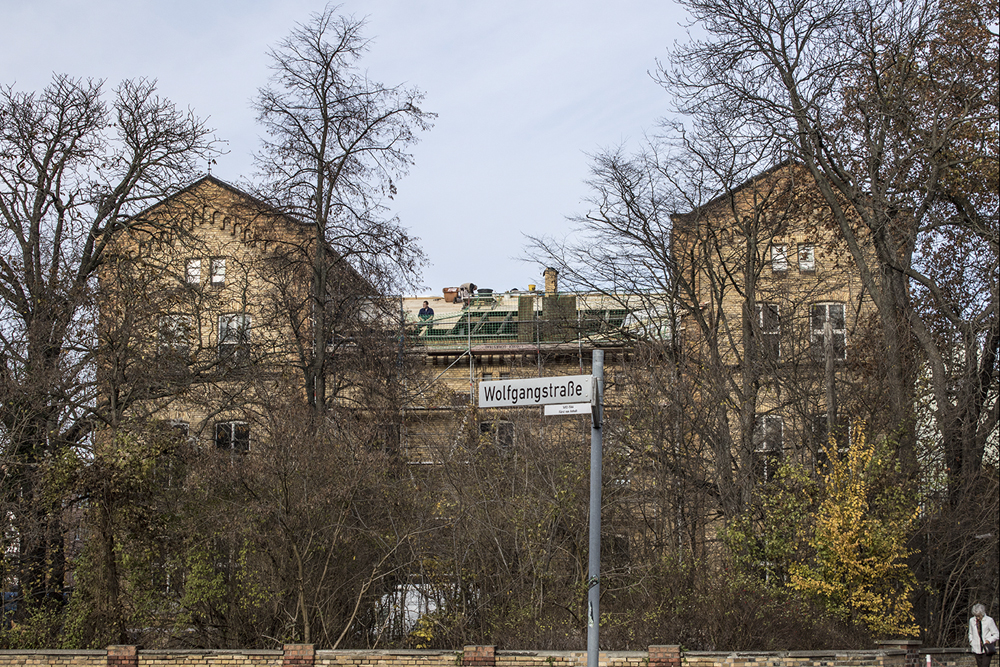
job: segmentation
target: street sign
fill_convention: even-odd
[[[479,407],[524,407],[575,403],[592,404],[596,399],[595,380],[592,375],[569,376],[481,382],[479,386]]]
[[[581,414],[592,413],[591,436],[589,546],[588,615],[587,667],[599,667],[601,491],[603,434],[602,429],[604,377],[604,350],[594,350],[592,359],[593,375],[585,375],[479,382],[479,408],[545,406],[544,415]]]

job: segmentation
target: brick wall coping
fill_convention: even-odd
[[[682,654],[694,656],[747,656],[800,657],[848,655],[897,655],[906,653],[906,649],[881,648],[877,649],[848,650],[838,649],[803,651],[692,651],[681,649]],[[445,649],[316,649],[315,656],[354,655],[412,655],[417,656],[462,655],[462,650]],[[222,655],[229,654],[282,656],[282,649],[143,649],[137,651],[145,655]],[[495,655],[553,657],[586,655],[586,651],[496,649]],[[0,655],[26,654],[83,655],[106,655],[107,650],[59,649],[38,649],[34,650],[0,650]],[[922,654],[970,653],[968,647],[950,648],[921,648],[917,651]],[[647,651],[600,651],[601,655],[616,657],[642,657],[648,655]]]
[[[892,649],[878,648],[880,649],[856,650],[848,650],[838,649],[803,651],[787,651],[783,650],[773,651],[694,651],[682,650],[683,655],[711,657],[718,656],[751,657],[755,656],[766,657],[811,657],[844,656],[887,655],[904,655],[908,652],[904,649]],[[949,652],[947,649],[941,652]],[[929,650],[920,652],[931,652]]]
[[[138,648],[138,654],[146,656],[193,655],[252,655],[283,656],[283,650],[265,649],[185,649],[144,649]]]
[[[921,648],[917,651],[922,654],[941,654],[960,653],[962,654],[971,652],[968,647],[956,647],[954,648]]]
[[[879,639],[876,643],[883,645],[887,644],[894,645],[915,646],[919,646],[923,644],[920,640],[912,639]]]
[[[92,650],[84,649],[35,649],[31,650],[27,649],[7,650],[0,650],[0,655],[68,655],[91,656],[107,656],[107,649]]]
[[[557,657],[564,656],[587,656],[587,651],[547,650],[540,650],[536,651],[511,649],[509,650],[497,649],[495,653],[499,656]],[[644,657],[648,655],[648,651],[607,651],[603,650],[599,652],[601,656],[618,657]]]
[[[446,649],[337,649],[318,649],[314,652],[317,658],[321,656],[350,655],[369,655],[430,656],[437,656],[446,655],[451,656],[462,655],[462,650]]]

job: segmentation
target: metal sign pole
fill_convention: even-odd
[[[599,637],[600,615],[599,603],[600,589],[601,490],[602,474],[602,430],[604,375],[604,350],[594,350],[592,360],[592,375],[596,381],[596,400],[593,412],[591,440],[590,485],[589,556],[588,602],[588,644],[587,667],[599,667]]]
[[[533,407],[544,406],[546,415],[573,414],[585,414],[588,408],[592,415],[589,538],[588,612],[588,667],[598,667],[599,628],[600,620],[599,599],[602,457],[602,431],[604,376],[604,351],[593,350],[591,375],[566,376],[480,382],[478,406],[482,409],[500,407]]]

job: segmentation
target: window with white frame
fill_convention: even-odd
[[[161,353],[167,353],[186,354],[190,349],[191,321],[190,316],[173,314],[161,316],[158,322],[158,335],[159,349]]]
[[[185,263],[185,282],[190,285],[199,285],[201,281],[201,259],[197,258],[188,258]]]
[[[825,359],[826,335],[830,336],[830,343],[834,360],[846,360],[846,338],[845,305],[839,302],[815,303],[810,307],[810,339],[812,354],[815,360],[820,361]]]
[[[244,421],[226,421],[215,423],[215,444],[218,449],[246,452],[250,447],[250,427],[248,423]]]
[[[753,437],[753,470],[755,479],[759,482],[767,482],[774,478],[780,464],[783,451],[783,420],[781,416],[775,415],[757,415],[755,422],[755,427]]]
[[[798,245],[798,267],[800,272],[808,273],[815,272],[816,268],[815,257],[815,247],[812,243],[807,244],[803,243]]]
[[[756,303],[755,308],[755,321],[757,332],[758,347],[760,358],[770,361],[777,361],[780,356],[780,321],[778,304],[770,303]]]
[[[219,315],[218,344],[219,358],[230,363],[243,363],[248,359],[250,338],[251,317],[243,312]]]
[[[226,259],[220,257],[210,258],[210,284],[217,287],[224,286],[226,278]]]
[[[788,263],[787,246],[783,244],[776,244],[770,246],[771,262],[771,268],[772,272],[779,273],[787,272],[788,268]]]

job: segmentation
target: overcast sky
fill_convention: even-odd
[[[422,280],[428,295],[470,281],[499,291],[542,283],[540,266],[518,260],[524,253],[525,233],[564,237],[571,227],[566,218],[586,212],[588,153],[623,144],[633,147],[667,110],[668,97],[649,75],[674,41],[684,39],[684,12],[669,0],[344,0],[341,13],[367,18],[367,34],[375,40],[363,64],[375,81],[413,84],[426,92],[425,109],[439,114],[434,126],[414,149],[415,165],[400,184],[393,211],[420,241],[430,261]],[[158,79],[160,93],[208,120],[230,151],[213,168],[213,175],[237,185],[252,175],[251,157],[260,136],[249,102],[269,75],[266,51],[325,4],[304,0],[0,0],[0,82],[24,92],[44,88],[54,72],[106,80],[109,91],[123,78],[146,77]]]

